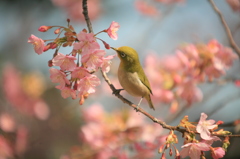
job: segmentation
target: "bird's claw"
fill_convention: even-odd
[[[139,112],[139,105],[138,105],[133,109],[137,112]]]
[[[112,93],[112,94],[116,95],[120,95],[118,94],[123,90],[125,89],[115,89]]]

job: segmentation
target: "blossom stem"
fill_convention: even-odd
[[[106,30],[103,30],[99,32],[94,35],[95,37],[99,34],[103,32],[106,32]]]

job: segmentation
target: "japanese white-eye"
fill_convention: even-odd
[[[117,53],[121,61],[118,70],[118,78],[120,83],[124,90],[126,90],[130,95],[135,96],[139,96],[141,97],[140,101],[137,106],[137,109],[140,104],[142,100],[142,97],[146,99],[148,103],[150,108],[155,109],[152,102],[150,94],[152,94],[150,84],[144,72],[139,60],[138,53],[132,48],[127,46],[123,46],[118,48],[114,48],[112,47]]]

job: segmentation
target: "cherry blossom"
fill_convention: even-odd
[[[110,38],[114,39],[112,40],[117,40],[118,38],[118,36],[116,32],[117,32],[120,26],[119,23],[113,21],[110,26],[106,31]]]
[[[159,12],[155,6],[147,3],[146,1],[140,0],[136,0],[135,3],[135,8],[140,12],[145,15],[151,16],[155,16],[159,14]]]
[[[132,158],[152,158],[154,155],[154,151],[158,145],[165,141],[158,138],[161,136],[162,129],[156,129],[155,124],[147,124],[147,127],[145,127],[146,124],[143,116],[141,116],[133,110],[127,110],[119,111],[108,113],[104,111],[102,106],[96,103],[83,112],[83,118],[87,121],[85,125],[81,127],[81,134],[80,132],[81,141],[84,140],[90,150],[88,154],[92,152],[98,157],[95,158],[104,157],[110,158],[113,157],[121,158],[125,159],[129,157]],[[136,153],[132,154],[125,154],[125,151],[122,151],[123,143],[125,141],[130,144],[133,149]],[[104,151],[107,154],[103,154]]]
[[[34,110],[33,110],[35,114],[36,117],[41,120],[45,120],[49,117],[50,113],[50,110],[47,105],[43,100],[37,100],[33,105]]]
[[[64,70],[73,71],[76,66],[76,63],[73,61],[76,60],[76,57],[62,54],[63,53],[58,53],[52,60],[53,67],[54,66],[60,66],[61,70],[66,71]]]
[[[210,120],[206,120],[208,116],[204,113],[201,113],[201,115],[200,119],[196,128],[197,132],[200,133],[201,138],[205,140],[212,140],[211,134],[209,130],[212,129],[216,128],[217,126],[215,123],[214,125],[215,121],[211,119]]]
[[[54,5],[61,8],[65,11],[67,12],[69,18],[70,16],[71,20],[73,20],[77,22],[85,20],[84,19],[82,12],[82,1],[80,0],[51,0]],[[98,18],[101,14],[102,9],[101,8],[101,1],[99,0],[92,0],[88,2],[88,8],[89,8],[88,12],[90,19],[92,19],[93,20]]]
[[[141,136],[141,140],[145,141],[146,142],[153,143],[156,139],[161,134],[162,130],[161,128],[155,129],[157,128],[153,126],[155,125],[156,126],[158,125],[154,123],[155,124],[144,124],[144,128],[142,133]]]
[[[207,68],[206,66],[205,73],[208,77],[209,80],[213,80],[215,78],[219,78],[220,76],[225,74],[225,67],[223,63],[219,59],[215,58],[213,58],[212,61],[213,62],[211,66],[210,64]]]
[[[35,115],[37,118],[43,120],[40,118],[38,118],[38,116],[34,110],[35,108],[35,104],[39,101],[41,100],[40,97],[44,90],[44,84],[43,80],[40,75],[41,74],[33,73],[26,74],[24,78],[21,78],[21,77],[18,71],[11,64],[7,64],[9,65],[6,65],[3,71],[3,88],[6,99],[11,103],[11,106],[15,108],[19,112],[29,116]],[[45,105],[46,109],[48,109],[48,107],[46,103],[42,101]]]
[[[66,84],[69,85],[70,83],[70,82],[66,77],[65,73],[59,70],[54,68],[50,68],[50,78],[53,83],[60,83],[59,87],[57,88],[61,89],[64,88]]]
[[[43,40],[40,38],[39,38],[32,34],[28,39],[28,43],[31,43],[34,47],[35,52],[40,55],[41,54],[43,53],[44,49],[45,46],[43,45],[45,45]]]
[[[82,54],[82,55],[87,54],[95,50],[95,49],[99,49],[100,47],[100,45],[96,42],[96,38],[95,38],[93,33],[87,33],[83,31],[81,31],[78,35],[77,33],[77,37],[79,41],[79,42],[73,44],[75,50],[81,50]]]
[[[215,136],[212,136],[210,140],[204,140],[204,139],[200,141],[207,143],[208,145],[212,145],[214,143],[212,142],[218,141],[222,141],[219,137]]]
[[[200,143],[188,143],[182,146],[183,149],[180,152],[181,157],[185,158],[186,157],[188,156],[193,159],[200,159],[201,151],[209,151],[210,149],[209,145],[203,142],[198,142]]]
[[[109,61],[115,57],[117,56],[115,55],[109,55],[111,56],[104,57],[102,58],[103,62],[101,68],[102,66],[102,71],[108,73],[110,70],[111,61]]]
[[[232,67],[233,61],[234,60],[238,59],[238,56],[233,52],[231,48],[226,48],[222,46],[220,46],[218,53],[217,52],[216,56],[220,61],[221,59],[221,61],[225,67],[226,68],[230,67],[231,65]]]
[[[189,103],[187,104],[193,104],[191,103],[201,101],[203,96],[201,91],[192,80],[190,80],[183,83],[179,86],[178,85],[177,91],[176,91],[179,96],[184,99]]]
[[[221,147],[217,147],[215,148],[211,148],[211,154],[213,158],[214,159],[216,159],[223,158],[225,154],[225,150]]]
[[[79,92],[79,96],[87,94],[95,93],[95,91],[96,89],[94,88],[100,84],[100,81],[98,77],[94,75],[90,75],[88,76],[87,76],[83,78],[79,81],[78,82],[78,86],[77,88]]]
[[[90,75],[87,69],[86,69],[82,67],[76,67],[71,74],[71,77],[74,78],[82,79],[83,78],[86,76],[90,76]]]
[[[111,136],[107,136],[108,133],[105,132],[108,131],[105,126],[104,124],[92,122],[90,122],[86,125],[84,125],[81,129],[84,134],[84,139],[91,144],[92,147],[93,145],[93,148],[99,148],[104,147],[105,143],[106,141],[107,143],[107,138]]]
[[[98,50],[94,50],[93,52],[86,54],[85,54],[82,56],[81,61],[83,64],[83,65],[87,67],[87,69],[88,69],[92,70],[90,69],[96,70],[102,65],[103,61],[102,58],[103,60],[103,56],[107,53],[103,50],[96,49]]]
[[[59,88],[60,87],[58,86],[55,87],[60,89],[61,91],[61,95],[64,99],[65,98],[71,97],[72,99],[76,99],[76,91],[68,87],[66,87],[60,88],[62,87]]]
[[[154,158],[154,152],[152,148],[150,147],[150,143],[148,144],[146,144],[146,146],[143,144],[138,143],[134,143],[134,148],[136,151],[137,152],[136,155],[135,154],[133,158],[147,158],[145,159],[149,158],[147,159],[151,158]]]
[[[203,97],[202,91],[198,87],[199,84],[204,82],[207,80],[211,81],[215,78],[218,78],[226,74],[226,70],[232,65],[234,60],[237,59],[237,55],[233,53],[232,49],[222,46],[217,40],[213,39],[206,44],[185,44],[180,47],[176,50],[175,54],[166,56],[162,58],[160,58],[155,55],[151,53],[147,55],[146,61],[146,65],[145,69],[150,82],[152,87],[153,94],[154,94],[153,98],[160,101],[165,103],[172,104],[173,99],[176,98],[177,99],[177,103],[181,100],[186,101],[188,105],[201,101]]]
[[[91,122],[93,121],[96,122],[101,122],[103,121],[103,117],[105,114],[105,113],[101,104],[97,103],[94,103],[94,104],[90,106],[85,109],[84,108],[83,115],[84,120]]]

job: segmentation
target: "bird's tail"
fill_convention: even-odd
[[[147,101],[149,105],[149,107],[153,109],[154,110],[155,110],[154,106],[152,102],[150,94],[145,97],[145,98]]]

